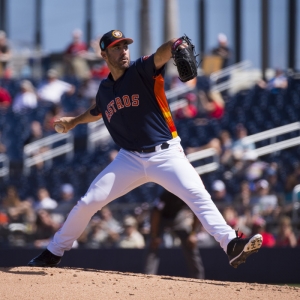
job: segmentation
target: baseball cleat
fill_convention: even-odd
[[[28,266],[37,267],[53,267],[59,264],[61,260],[61,257],[53,254],[48,250],[46,249],[38,256],[34,258],[27,264]]]
[[[232,240],[230,242],[227,247],[227,254],[229,259],[229,263],[232,267],[237,268],[241,263],[245,263],[246,259],[252,254],[258,252],[258,251],[262,244],[262,235],[258,234],[255,235],[249,238],[242,239],[242,236],[238,237],[238,236]]]

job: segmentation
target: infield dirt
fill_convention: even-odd
[[[114,299],[137,299],[141,300],[154,299],[223,299],[232,299],[237,300],[252,299],[276,299],[281,300],[296,299],[300,299],[300,288],[285,286],[250,283],[224,282],[174,277],[103,271],[90,269],[62,268],[43,268],[21,267],[15,267],[11,268],[0,268],[0,300],[13,299],[24,300],[47,299],[103,299],[107,300]]]

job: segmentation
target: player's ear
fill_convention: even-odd
[[[101,51],[101,55],[105,60],[107,57],[106,51]]]

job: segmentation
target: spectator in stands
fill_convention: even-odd
[[[95,98],[101,81],[99,78],[95,78],[94,76],[90,75],[89,77],[81,81],[81,83],[78,90],[78,96],[84,100],[84,106],[83,108],[85,109],[89,107],[95,102]]]
[[[253,208],[253,215],[256,216],[256,215],[261,216],[267,221],[272,221],[277,218],[280,211],[280,209],[278,205],[278,199],[276,195],[272,194],[270,194],[269,187],[269,183],[264,179],[260,179],[256,184],[256,189],[254,194],[251,198],[250,202]]]
[[[71,96],[75,91],[75,87],[72,85],[68,83],[58,79],[58,73],[55,69],[50,69],[47,73],[47,79],[45,83],[44,81],[37,91],[37,94],[40,100],[49,102],[55,105],[59,105],[61,101],[61,97],[66,93]]]
[[[204,278],[204,269],[197,245],[198,241],[197,234],[197,229],[200,222],[181,199],[165,189],[158,199],[156,199],[151,215],[151,224],[150,239],[149,252],[146,259],[145,268],[145,274],[157,274],[159,265],[159,256],[158,249],[162,242],[163,233],[166,228],[169,228],[180,240],[180,245],[186,261],[190,277],[202,279]]]
[[[228,45],[228,41],[227,36],[223,33],[219,33],[218,36],[218,45],[217,47],[212,49],[211,53],[214,55],[221,57],[223,61],[222,68],[223,68],[227,67],[230,63],[230,61],[232,54],[230,49]]]
[[[278,169],[279,167],[277,163],[275,162],[271,162],[266,169],[265,172],[264,176],[267,181],[268,181],[269,185],[270,193],[274,194],[278,197],[279,203],[282,207],[283,206],[285,205],[285,201],[284,188],[283,183],[279,180],[278,175]]]
[[[11,52],[6,38],[6,34],[4,31],[0,30],[0,78],[5,77],[9,77],[9,74],[7,74],[8,70],[8,62],[10,61],[11,57]]]
[[[243,156],[244,153],[248,151],[251,151],[255,149],[255,145],[254,143],[250,141],[247,141],[243,138],[247,137],[248,133],[246,128],[245,128],[243,124],[240,123],[236,125],[235,130],[235,136],[234,140],[232,144],[232,149],[233,155]]]
[[[288,86],[288,82],[287,78],[284,73],[281,69],[276,69],[275,72],[275,76],[267,82],[266,88],[272,92],[273,93],[278,93],[279,90],[286,89]]]
[[[293,230],[291,221],[290,217],[286,216],[282,216],[279,221],[279,225],[278,232],[276,236],[276,246],[279,247],[291,247],[293,248],[297,246],[297,241],[296,236]]]
[[[12,102],[11,96],[8,91],[0,86],[0,111],[3,110],[5,111],[6,110],[11,106]]]
[[[244,180],[245,181],[242,181],[240,185],[240,189],[239,193],[235,195],[233,202],[234,205],[240,213],[243,213],[250,208],[250,203],[252,195],[252,193],[248,181]]]
[[[107,205],[100,210],[101,223],[102,227],[107,233],[107,237],[105,241],[105,246],[108,247],[113,247],[117,246],[120,236],[123,230],[121,225],[120,224],[113,216],[111,211]]]
[[[246,151],[243,155],[245,177],[250,183],[254,183],[258,180],[263,178],[266,170],[268,168],[269,164],[263,161],[258,159],[258,156],[254,149],[249,151]]]
[[[239,222],[238,213],[236,209],[233,206],[229,205],[231,206],[226,206],[223,210],[222,214],[227,224],[233,228],[233,229],[238,230],[239,228],[238,224]]]
[[[271,233],[266,231],[266,222],[263,218],[259,216],[255,216],[253,220],[252,230],[252,234],[261,234],[263,238],[262,247],[266,247],[270,248],[275,246],[276,242],[274,235]]]
[[[200,90],[199,92],[199,96],[200,102],[204,110],[206,118],[211,119],[220,119],[223,117],[225,108],[225,103],[222,96],[219,92],[215,91],[203,92],[205,91]]]
[[[294,188],[299,184],[300,184],[300,163],[298,162],[293,165],[293,168],[289,175],[287,177],[285,183],[285,188],[284,186],[285,192],[285,203],[290,209],[291,210],[292,209],[293,193]],[[299,192],[297,199],[300,200],[299,195],[300,197],[300,193]]]
[[[102,58],[101,51],[99,44],[101,39],[101,36],[99,36],[95,38],[90,41],[90,48],[93,52],[95,57],[100,58]]]
[[[46,248],[46,247],[50,241],[56,231],[59,229],[60,225],[53,220],[50,214],[47,210],[41,209],[37,211],[37,213],[35,227],[35,231],[33,235],[34,242],[33,243],[36,248]]]
[[[195,94],[190,92],[189,94],[188,92],[182,100],[186,100],[186,105],[176,110],[175,114],[175,118],[176,120],[185,119],[189,119],[193,118],[197,116],[198,112],[196,105],[197,97]]]
[[[12,223],[31,223],[34,219],[34,212],[32,208],[32,204],[28,201],[24,200],[24,201],[21,200],[17,191],[16,187],[10,184],[7,188],[6,193],[4,196],[2,203],[2,207],[3,207],[6,213],[9,218],[9,222]]]
[[[90,71],[86,59],[88,56],[88,51],[87,53],[88,48],[86,44],[82,40],[82,31],[79,29],[75,29],[72,33],[72,42],[68,46],[64,53],[65,69],[65,75],[75,77],[81,79],[83,79],[90,75]]]
[[[42,209],[46,210],[50,210],[50,211],[56,208],[58,204],[57,205],[57,201],[51,198],[50,197],[49,191],[46,188],[42,187],[37,190],[37,200],[35,204],[34,205],[34,209],[37,211]]]
[[[143,235],[138,231],[137,226],[137,219],[130,215],[127,216],[126,215],[123,222],[124,230],[122,234],[121,234],[119,242],[118,241],[118,246],[121,248],[137,248],[141,249],[145,247],[145,243]]]
[[[18,113],[25,112],[29,109],[34,109],[37,107],[38,103],[37,96],[35,92],[34,86],[32,84],[29,80],[22,80],[20,84],[20,91],[16,96],[14,99],[12,108],[14,112]]]
[[[220,156],[220,160],[221,164],[226,165],[226,166],[231,165],[232,161],[232,142],[233,144],[232,138],[228,130],[222,130],[220,133],[219,137],[221,150]]]
[[[72,33],[72,42],[70,43],[65,51],[65,54],[69,55],[76,56],[80,55],[84,53],[88,50],[87,46],[82,40],[82,31],[79,29],[75,29]]]
[[[42,126],[40,122],[38,121],[32,121],[30,125],[30,131],[29,135],[25,141],[24,144],[25,145],[29,143],[31,143],[40,139],[44,137]]]
[[[103,223],[99,216],[93,216],[91,220],[81,236],[78,239],[79,246],[85,248],[96,249],[106,247],[106,241],[107,241],[109,237],[108,233],[103,226]]]
[[[258,80],[256,86],[260,89],[265,90],[265,89],[269,90],[272,94],[276,94],[280,92],[279,91],[286,89],[288,86],[288,80],[286,76],[282,70],[278,69],[276,69],[275,72],[275,76],[268,81],[262,78]]]
[[[60,189],[60,198],[57,206],[53,211],[53,213],[60,215],[62,219],[65,219],[73,207],[76,203],[76,200],[74,196],[74,187],[70,183],[66,183],[62,185]]]
[[[227,192],[225,184],[222,180],[215,180],[212,184],[211,190],[212,189],[211,197],[216,206],[221,210],[232,203],[232,199],[230,195]]]
[[[228,166],[225,166],[229,169],[224,172],[224,178],[227,180],[233,180],[233,177],[235,181],[238,185],[242,180],[245,180],[245,162],[243,159],[243,153],[240,151],[234,151],[236,152],[232,152],[232,158],[229,162],[228,160]]]
[[[25,139],[24,144],[25,145],[29,144],[41,139],[41,138],[45,137],[42,127],[41,123],[38,121],[32,121],[30,125],[30,132],[27,138]],[[49,150],[49,146],[42,146],[38,148],[33,153],[32,151],[31,156],[33,159],[34,157],[36,161],[35,168],[42,170],[45,162],[41,159],[40,160],[40,155],[45,152]]]
[[[101,60],[99,63],[93,65],[91,69],[91,74],[92,78],[96,80],[100,80],[100,81],[104,79],[108,76],[110,72],[107,65],[105,61],[103,59],[103,63]]]
[[[25,247],[27,244],[27,227],[25,224],[19,223],[12,223],[7,226],[7,236],[8,246],[11,247]]]

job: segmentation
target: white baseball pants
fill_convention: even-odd
[[[187,159],[180,143],[180,138],[176,138],[169,141],[170,147],[164,150],[160,149],[156,152],[148,153],[142,153],[132,152],[121,149],[116,157],[94,180],[86,193],[71,211],[67,219],[62,227],[54,236],[47,249],[57,256],[63,256],[65,250],[70,250],[74,242],[83,232],[93,215],[104,206],[115,199],[127,193],[133,189],[147,182],[153,182],[162,186],[183,200],[191,209],[199,219],[206,230],[210,234],[218,241],[226,253],[227,245],[236,235],[235,231],[228,225],[212,201],[199,176]]]

